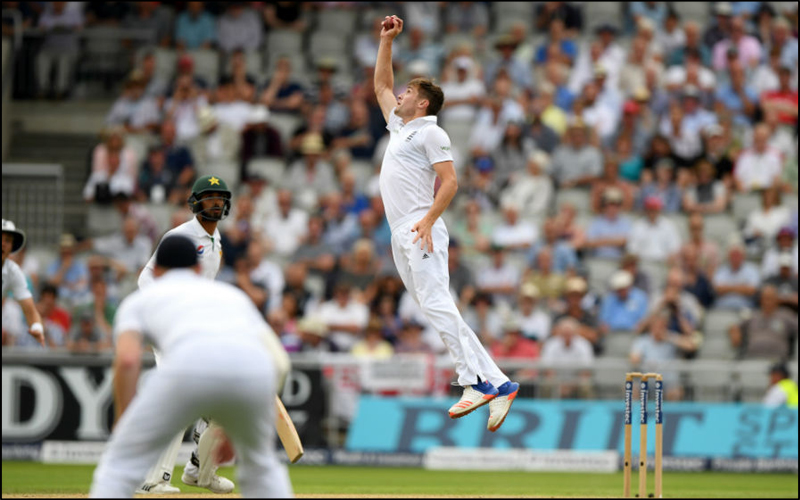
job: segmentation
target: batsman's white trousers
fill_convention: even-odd
[[[458,384],[464,387],[478,383],[478,376],[483,380],[487,380],[497,387],[510,380],[498,367],[487,352],[476,335],[463,319],[449,291],[448,249],[449,237],[444,221],[439,217],[431,229],[434,251],[420,249],[420,241],[411,243],[418,233],[411,232],[413,225],[424,217],[424,212],[407,216],[392,224],[392,243],[393,257],[399,274],[406,288],[442,339],[448,350],[458,376]]]
[[[291,497],[293,493],[286,468],[275,456],[275,417],[276,373],[272,359],[262,346],[248,342],[231,343],[229,339],[197,339],[178,346],[164,357],[162,363],[146,380],[117,424],[95,471],[90,497],[131,497],[144,478],[146,473],[175,434],[200,416],[207,416],[218,422],[232,441],[237,458],[237,475],[243,497]]]

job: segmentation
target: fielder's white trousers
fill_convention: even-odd
[[[271,357],[261,346],[245,342],[232,344],[227,339],[197,340],[175,348],[152,373],[144,383],[117,424],[95,471],[90,497],[131,497],[149,469],[174,435],[201,415],[210,417],[221,425],[232,442],[237,458],[237,475],[243,497],[291,497],[293,493],[286,468],[275,456],[275,417],[276,374]]]
[[[447,348],[456,370],[459,385],[466,386],[476,384],[479,377],[498,387],[510,379],[498,367],[487,352],[476,335],[463,319],[449,291],[448,248],[449,236],[444,222],[440,217],[432,227],[433,252],[420,248],[420,241],[411,243],[418,233],[410,232],[414,224],[423,218],[424,213],[417,213],[395,222],[392,226],[392,243],[393,257],[399,274],[407,290],[418,304],[433,327],[439,334]]]

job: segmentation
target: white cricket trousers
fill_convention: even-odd
[[[131,497],[149,469],[177,432],[201,416],[212,418],[221,425],[232,442],[237,458],[237,476],[243,497],[292,497],[293,493],[287,470],[275,455],[275,419],[276,373],[272,359],[260,344],[245,342],[231,344],[229,339],[193,339],[164,356],[163,362],[146,380],[117,424],[95,471],[89,497]]]
[[[411,232],[413,225],[424,217],[423,213],[406,216],[392,225],[392,244],[393,258],[400,276],[407,290],[418,304],[434,329],[438,332],[447,348],[458,376],[458,384],[464,387],[478,383],[478,377],[498,387],[510,379],[498,367],[487,352],[476,335],[463,319],[449,291],[448,249],[449,236],[444,222],[440,217],[432,227],[433,252],[420,248],[420,241],[411,243],[418,233]]]

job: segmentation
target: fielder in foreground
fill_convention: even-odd
[[[14,223],[9,220],[2,219],[2,297],[4,302],[8,291],[10,290],[22,309],[29,327],[29,332],[43,347],[45,341],[42,320],[35,306],[31,293],[28,288],[25,276],[19,266],[9,258],[11,254],[21,249],[25,243],[25,234],[16,228]]]
[[[449,236],[444,222],[440,217],[457,192],[457,181],[447,133],[437,125],[436,115],[443,105],[444,97],[442,90],[428,79],[418,78],[409,82],[405,93],[395,97],[393,93],[394,79],[391,54],[393,39],[402,31],[403,21],[396,16],[387,16],[383,23],[374,75],[374,90],[391,135],[382,164],[379,182],[381,195],[392,234],[393,257],[399,274],[405,286],[443,340],[455,365],[459,385],[464,387],[462,398],[448,410],[450,418],[460,418],[488,403],[490,412],[487,428],[493,432],[501,426],[519,389],[519,384],[511,381],[495,364],[475,334],[463,320],[449,292],[448,255]],[[434,197],[434,185],[437,175],[441,180],[441,186]]]
[[[200,275],[210,280],[214,280],[220,269],[222,257],[220,232],[217,227],[218,223],[226,218],[230,211],[232,194],[224,180],[213,175],[208,175],[196,179],[188,204],[195,216],[190,220],[167,232],[162,239],[172,235],[183,235],[193,242],[201,270]],[[194,486],[202,485],[215,493],[230,493],[234,488],[233,482],[213,473],[209,482],[200,481],[200,471],[215,470],[212,458],[206,452],[211,448],[207,446],[199,447],[208,426],[206,419],[200,419],[196,422],[193,435],[196,447],[185,466],[182,481],[186,484]],[[172,474],[184,433],[180,430],[172,439],[169,445],[148,472],[142,485],[137,489],[137,493],[160,494],[180,493],[179,488],[171,485]],[[139,276],[138,283],[140,290],[154,282],[155,252]],[[154,353],[157,366],[161,363],[160,352],[156,349]],[[210,434],[207,439],[215,440]]]
[[[170,438],[196,418],[205,415],[225,429],[239,460],[237,471],[243,497],[291,497],[292,489],[286,468],[275,456],[275,397],[289,369],[289,360],[278,339],[247,296],[235,287],[201,277],[195,245],[184,236],[171,236],[162,240],[156,255],[153,284],[130,295],[120,306],[114,324],[115,354],[113,368],[116,421],[112,435],[95,472],[90,497],[131,497],[152,463],[166,447]],[[163,360],[136,393],[145,338],[162,352]],[[217,314],[207,308],[211,301],[227,313]],[[217,451],[225,440],[220,436]]]

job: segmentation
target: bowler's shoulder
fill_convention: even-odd
[[[420,129],[420,134],[425,142],[432,141],[446,143],[449,145],[450,141],[449,135],[445,129],[441,127],[438,123],[432,123]]]

